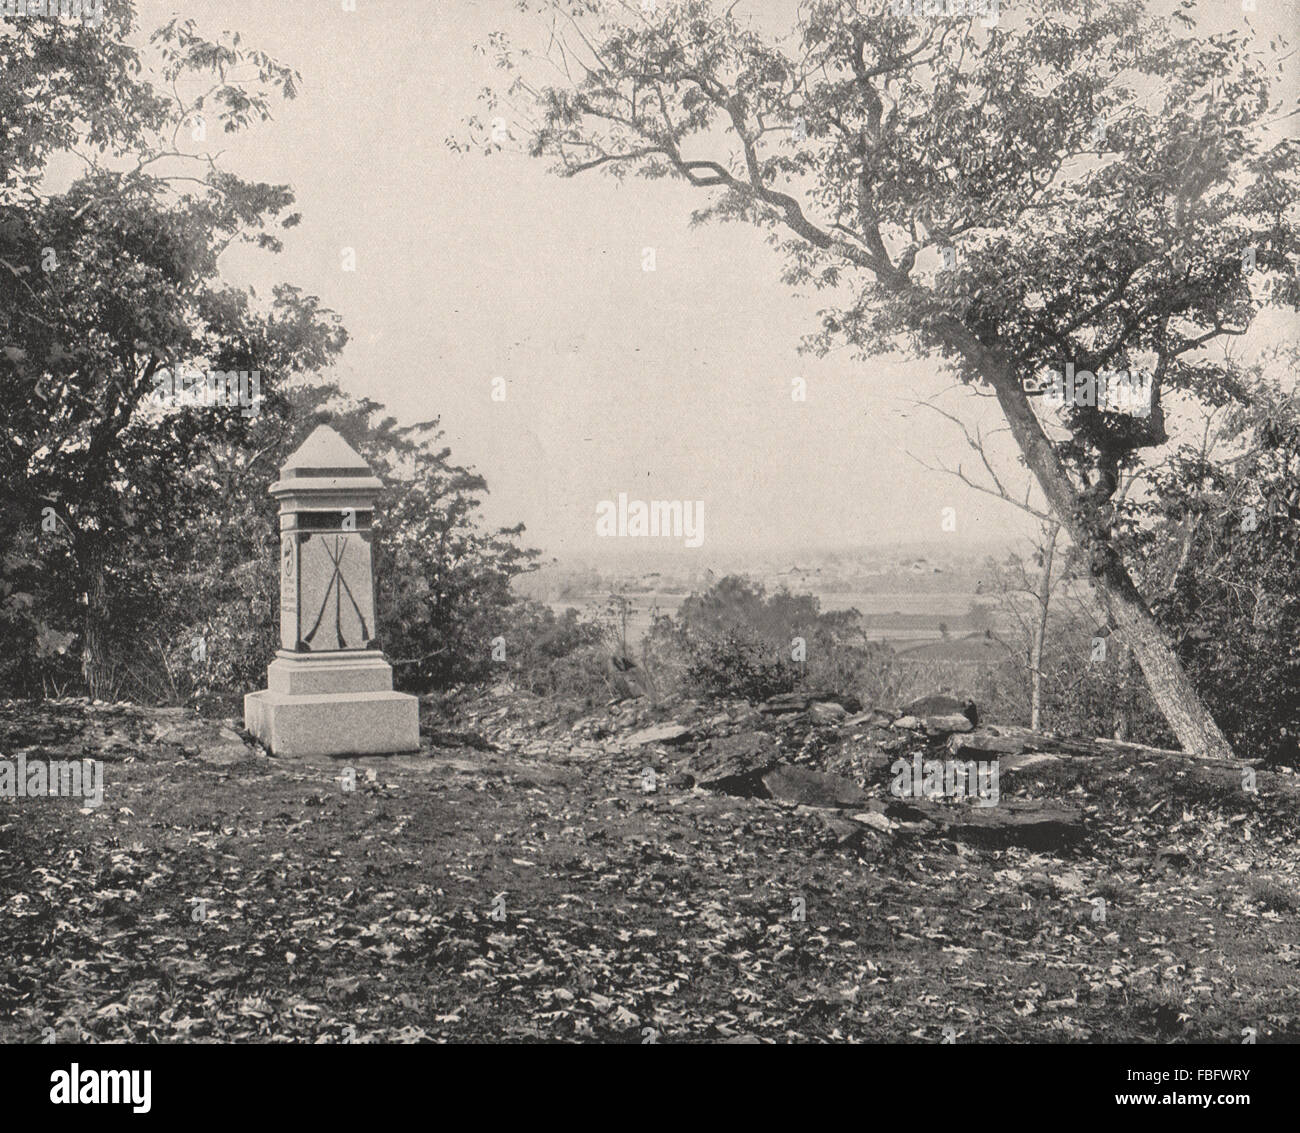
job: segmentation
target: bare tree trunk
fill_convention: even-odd
[[[1205,707],[1115,549],[1089,529],[1081,512],[1077,492],[1029,403],[1014,371],[977,345],[972,353],[969,337],[961,348],[991,382],[1011,431],[1031,471],[1037,479],[1056,518],[1063,524],[1075,545],[1090,553],[1096,590],[1109,619],[1135,657],[1153,697],[1183,749],[1191,754],[1235,758],[1230,746]]]
[[[111,664],[108,654],[108,617],[106,589],[102,573],[94,571],[84,591],[86,606],[83,625],[82,671],[88,694],[92,699],[107,699],[110,691],[111,677]]]
[[[1042,658],[1048,622],[1051,592],[1051,578],[1056,544],[1061,526],[1057,523],[1051,526],[1046,535],[1046,542],[1043,549],[1043,563],[1037,596],[1039,607],[1039,618],[1032,641],[1031,664],[1031,720],[1030,725],[1033,730],[1039,730],[1041,725]]]

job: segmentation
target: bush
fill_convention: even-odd
[[[743,636],[737,629],[724,630],[719,636],[688,639],[688,659],[684,675],[690,687],[703,696],[720,699],[740,696],[751,701],[761,701],[775,695],[792,691],[801,681],[802,673],[796,665],[775,657],[754,638]]]
[[[898,683],[891,649],[867,640],[856,611],[822,612],[816,596],[791,594],[785,587],[769,596],[762,585],[737,576],[728,576],[701,593],[689,595],[675,617],[656,617],[641,651],[661,690],[720,699],[740,696],[755,702],[802,686],[854,695],[876,704],[890,701]]]

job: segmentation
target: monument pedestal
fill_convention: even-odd
[[[267,689],[245,695],[245,727],[276,755],[344,755],[418,751],[418,699],[392,690],[392,670],[375,644],[375,611],[371,548],[373,507],[383,486],[359,455],[333,430],[322,424],[282,466],[280,480],[268,489],[280,504],[280,598],[281,648],[268,670]]]
[[[405,752],[419,750],[418,698],[392,690],[391,669],[377,650],[355,654],[296,655],[281,653],[268,669],[268,689],[244,695],[245,727],[275,755],[336,755]]]

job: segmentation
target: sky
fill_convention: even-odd
[[[341,315],[352,339],[330,375],[350,392],[380,401],[404,423],[440,417],[455,459],[482,472],[491,489],[484,515],[495,524],[526,523],[526,542],[560,558],[599,556],[613,541],[596,538],[596,508],[603,499],[704,500],[705,547],[726,552],[933,540],[1011,540],[1033,529],[1024,514],[923,466],[960,459],[960,431],[916,402],[930,399],[988,433],[999,428],[995,405],[959,389],[929,361],[801,355],[799,341],[817,326],[818,296],[796,294],[779,281],[780,259],[756,229],[739,226],[689,227],[689,212],[703,203],[700,192],[671,182],[554,177],[544,162],[517,155],[455,154],[446,143],[476,111],[479,89],[500,79],[488,56],[475,50],[495,29],[523,30],[509,0],[356,0],[353,12],[340,0],[193,0],[180,12],[208,36],[227,29],[302,73],[300,95],[246,135],[220,139],[223,164],[243,175],[293,186],[303,218],[277,257],[233,248],[222,259],[228,279],[264,290],[281,279],[299,285]],[[1276,29],[1299,23],[1294,5],[1258,0],[1254,23]],[[789,22],[794,0],[739,1],[767,27]],[[165,0],[138,0],[140,27],[157,27],[178,10]],[[1027,484],[1003,435],[992,450],[1013,483]],[[1210,16],[1225,26],[1244,17],[1226,0]],[[807,382],[806,402],[790,398],[796,377]],[[356,271],[343,271],[344,249],[354,249]],[[655,271],[642,270],[645,248],[654,248]]]

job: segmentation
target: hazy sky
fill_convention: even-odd
[[[755,229],[737,226],[691,229],[688,212],[703,203],[701,191],[665,182],[558,179],[524,156],[457,156],[444,143],[476,109],[477,91],[499,78],[489,58],[473,51],[494,28],[521,26],[509,0],[358,0],[352,13],[338,0],[191,0],[182,10],[208,35],[228,28],[302,73],[302,93],[247,136],[218,142],[231,169],[294,187],[303,219],[278,257],[235,251],[222,260],[230,279],[263,287],[282,279],[300,285],[340,313],[352,337],[334,375],[347,390],[383,401],[404,422],[440,415],[455,457],[488,477],[491,520],[527,523],[528,541],[552,554],[591,554],[609,543],[595,538],[596,502],[617,497],[705,500],[705,544],[715,549],[945,538],[990,539],[1024,532],[1028,522],[1017,512],[915,462],[958,457],[956,427],[910,403],[937,395],[950,383],[928,363],[801,356],[799,339],[816,326],[817,296],[794,296],[779,280],[780,260]],[[997,408],[957,390],[940,403],[995,428]],[[1259,0],[1255,25],[1278,29],[1296,23],[1295,6]],[[787,23],[794,1],[741,2],[736,11],[761,9],[764,24]],[[175,3],[139,0],[140,24],[148,30],[173,15]],[[1222,0],[1213,22],[1240,21],[1239,0]],[[809,383],[806,403],[791,401],[791,380],[798,375]],[[957,534],[940,531],[944,507],[957,508]],[[344,247],[355,248],[357,271],[342,271]],[[505,402],[490,398],[497,375],[508,383]],[[656,271],[641,270],[644,247],[655,248]]]

